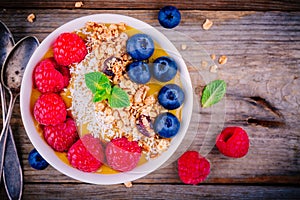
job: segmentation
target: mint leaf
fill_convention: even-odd
[[[202,96],[201,103],[203,108],[211,106],[217,103],[222,99],[226,92],[226,85],[225,81],[221,80],[215,80],[206,85],[203,91]]]
[[[126,107],[130,105],[129,97],[127,93],[119,87],[115,86],[112,88],[109,78],[104,74],[101,72],[90,72],[92,73],[85,74],[85,81],[86,85],[92,92],[94,96],[93,97],[93,102],[97,102],[102,101],[108,99],[109,105],[113,108],[119,108]]]
[[[105,90],[100,90],[102,91],[96,91],[96,93],[94,93],[93,100],[93,102],[97,102],[102,101],[108,98],[109,97],[109,93],[108,95]]]
[[[112,89],[112,91],[111,95],[108,99],[108,101],[109,105],[113,108],[119,108],[126,107],[130,105],[130,102],[128,94],[123,90],[120,88],[116,86],[115,85]]]
[[[111,87],[110,82],[107,76],[101,72],[90,72],[92,73],[85,74],[85,81],[86,85],[92,92],[94,94],[98,91],[104,91],[109,94],[111,91]]]

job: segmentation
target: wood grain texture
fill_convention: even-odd
[[[294,11],[300,10],[300,5],[299,1],[295,0],[248,0],[240,1],[232,0],[210,1],[191,0],[184,3],[176,0],[171,0],[166,2],[158,0],[138,0],[140,1],[130,0],[121,1],[115,0],[108,1],[90,0],[83,1],[83,6],[79,9],[128,9],[129,5],[131,10],[138,9],[159,9],[166,5],[172,5],[177,7],[181,10],[188,10],[186,9],[199,10],[256,10],[263,11],[267,10]],[[6,0],[2,0],[0,3],[0,7],[7,8],[60,8],[75,9],[75,1],[71,0],[54,0],[50,1],[46,0],[42,1],[26,0],[20,0],[14,1]]]
[[[253,199],[278,199],[282,200],[287,199],[287,200],[298,199],[300,192],[300,188],[291,186],[284,188],[276,186],[226,186],[204,185],[199,186],[185,185],[166,185],[162,184],[154,185],[135,184],[132,188],[127,188],[123,185],[103,186],[83,184],[61,184],[60,186],[64,188],[63,194],[60,187],[59,189],[56,184],[26,184],[24,190],[23,200],[47,199],[51,200],[70,199],[116,199],[204,199],[244,199],[248,200]],[[7,198],[3,196],[0,196],[2,200],[6,200]]]
[[[133,182],[134,186],[128,189],[121,185],[113,186],[98,186],[87,184],[83,184],[64,175],[51,167],[41,171],[33,170],[29,165],[27,159],[28,154],[33,147],[26,134],[22,122],[18,105],[13,114],[12,125],[24,172],[24,199],[53,199],[70,198],[81,195],[84,191],[87,199],[104,197],[119,198],[125,197],[132,198],[147,198],[160,199],[169,198],[180,199],[185,198],[198,199],[204,197],[215,199],[243,197],[245,199],[293,199],[299,196],[299,189],[290,185],[300,186],[300,123],[299,119],[300,113],[300,12],[264,12],[224,11],[214,12],[208,11],[186,10],[182,11],[182,20],[180,25],[173,30],[167,30],[160,27],[156,18],[157,11],[141,10],[100,10],[34,9],[21,10],[7,9],[0,11],[1,20],[9,27],[17,40],[27,35],[35,35],[41,41],[52,31],[59,26],[71,20],[84,15],[100,13],[116,13],[131,16],[147,22],[162,31],[174,44],[183,56],[188,66],[196,95],[196,99],[200,98],[201,92],[207,81],[207,77],[212,77],[224,79],[228,85],[227,94],[224,100],[224,109],[214,111],[225,115],[225,126],[241,126],[248,132],[250,139],[250,151],[246,157],[239,159],[233,159],[222,156],[215,147],[208,156],[212,166],[211,174],[204,184],[197,186],[186,186],[181,184],[177,174],[176,163],[171,164],[150,174],[145,177]],[[200,109],[196,115],[201,118],[194,118],[192,127],[190,131],[198,133],[189,149],[200,151],[209,124],[217,125],[211,117],[213,109]],[[228,62],[224,65],[219,65],[218,73],[214,74],[209,72],[209,66],[203,66],[203,61],[208,61],[208,54],[214,54],[218,57],[225,54],[228,58]],[[205,31],[200,27],[207,17],[215,23],[209,31]],[[26,22],[26,16],[31,13],[35,13],[38,19],[33,23]],[[184,50],[180,48],[182,44],[188,47]],[[261,187],[248,185],[266,185]],[[0,197],[5,195],[2,190]],[[207,55],[202,49],[206,49]],[[277,187],[267,185],[279,185]]]

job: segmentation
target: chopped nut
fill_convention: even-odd
[[[206,19],[202,26],[204,30],[209,30],[213,24],[213,22],[211,20],[207,19]]]
[[[75,3],[75,7],[78,8],[82,7],[83,6],[83,2],[81,0],[79,3],[79,1]]]
[[[206,61],[202,61],[201,64],[202,67],[205,68],[207,67],[208,63]]]
[[[114,118],[119,118],[119,114],[118,111],[114,111],[113,114]]]
[[[218,66],[216,65],[212,65],[210,68],[210,72],[215,73],[217,73],[217,70]]]
[[[187,45],[186,44],[182,44],[181,47],[182,50],[186,50],[187,49]]]
[[[35,14],[32,13],[27,16],[27,21],[31,23],[33,23],[35,19]]]
[[[105,109],[105,114],[108,115],[112,115],[112,109],[108,107]]]
[[[227,61],[227,57],[224,55],[222,55],[219,59],[219,61],[218,59],[219,64],[225,64]]]
[[[152,111],[149,113],[149,115],[150,117],[155,118],[157,115],[158,114]]]
[[[125,31],[126,29],[126,24],[122,22],[121,21],[118,25],[118,29],[122,31]]]
[[[114,117],[112,116],[105,116],[107,117],[103,120],[107,123],[110,123],[114,121]]]
[[[216,59],[216,55],[215,54],[211,54],[211,56],[210,56],[212,60],[215,60]]]
[[[144,100],[149,89],[149,87],[147,86],[144,86],[140,87],[137,91],[134,96],[134,102],[137,103],[142,103],[143,99]]]
[[[166,149],[170,146],[170,141],[166,139],[162,139],[158,142],[157,149],[160,151],[162,151]]]
[[[129,188],[132,187],[132,182],[126,182],[124,183],[125,187]]]
[[[120,121],[117,121],[117,127],[121,129],[121,127],[122,129],[124,125],[122,121],[118,120]]]
[[[155,103],[156,101],[154,96],[152,95],[150,96],[149,96],[144,100],[144,104],[146,105],[150,105]]]
[[[96,102],[95,105],[95,110],[98,111],[103,111],[105,107],[105,105],[104,104],[100,102]]]

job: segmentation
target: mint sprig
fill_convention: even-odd
[[[111,95],[108,99],[109,105],[114,108],[119,108],[126,107],[130,105],[129,97],[128,95],[125,91],[120,88],[116,86],[115,85],[112,89],[112,91]]]
[[[92,91],[93,95],[93,102],[97,102],[102,101],[107,99],[110,106],[110,107],[115,108],[119,108],[126,107],[130,105],[129,97],[127,93],[122,89],[116,86],[112,86],[109,79],[104,73],[100,72],[93,72],[85,74],[85,82],[87,87]]]
[[[222,99],[226,92],[226,84],[224,80],[214,80],[206,85],[203,91],[201,101],[202,107],[209,107],[217,103]]]

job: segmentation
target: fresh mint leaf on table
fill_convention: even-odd
[[[85,81],[86,85],[92,92],[94,96],[93,97],[93,102],[97,102],[102,101],[108,99],[108,102],[111,108],[119,108],[126,107],[130,105],[129,97],[127,93],[122,89],[116,86],[112,86],[109,79],[104,73],[100,72],[90,72],[92,73],[85,74]]]
[[[224,80],[214,80],[206,85],[203,91],[202,96],[201,103],[203,108],[209,107],[217,103],[222,99],[226,92],[226,84]]]

